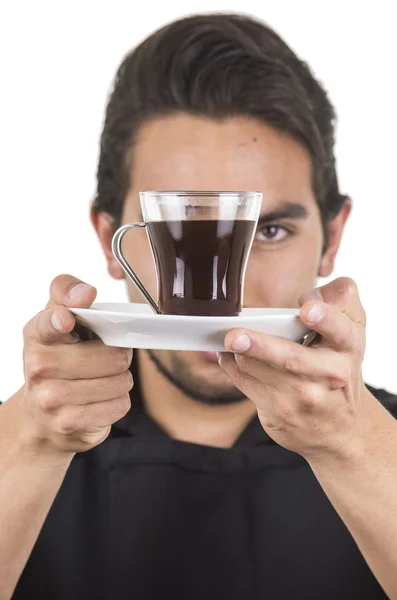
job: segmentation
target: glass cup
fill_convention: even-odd
[[[241,313],[245,272],[249,254],[256,230],[262,198],[262,194],[258,192],[206,191],[147,191],[139,193],[144,222],[130,223],[119,228],[114,235],[112,242],[113,253],[123,269],[140,291],[153,310],[159,314],[208,316],[235,316]],[[123,256],[121,244],[124,236],[129,229],[145,227],[154,259],[157,277],[158,305],[152,298]]]

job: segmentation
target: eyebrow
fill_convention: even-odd
[[[293,219],[300,220],[308,218],[309,214],[308,210],[304,206],[295,203],[285,202],[281,206],[274,210],[265,213],[259,216],[258,225],[260,225],[274,221],[285,219]]]
[[[280,207],[274,210],[265,213],[259,216],[258,222],[258,226],[275,221],[286,219],[290,219],[301,220],[305,219],[309,217],[309,213],[307,209],[303,206],[299,204],[295,203],[288,202],[284,202]],[[143,215],[140,212],[139,217],[139,221],[142,222],[144,221]]]

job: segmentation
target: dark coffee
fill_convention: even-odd
[[[185,220],[181,221],[153,221],[146,223],[154,254],[159,280],[159,306],[162,313],[179,315],[234,316],[241,312],[242,280],[249,251],[256,227],[255,220]]]

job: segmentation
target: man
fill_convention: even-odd
[[[234,15],[204,15],[179,20],[154,33],[122,61],[108,105],[101,142],[97,192],[91,216],[113,278],[124,276],[111,251],[111,238],[120,224],[140,220],[138,191],[152,189],[257,189],[263,192],[261,219],[248,264],[244,297],[246,306],[301,307],[300,319],[319,335],[310,347],[245,330],[229,331],[219,365],[213,354],[163,351],[132,351],[108,347],[77,329],[70,307],[89,307],[95,299],[95,290],[70,276],[61,276],[52,281],[49,304],[24,329],[25,384],[0,410],[0,598],[103,599],[311,599],[315,600],[397,598],[397,445],[397,397],[365,385],[360,371],[365,349],[365,314],[354,282],[344,277],[314,291],[317,277],[330,276],[352,201],[339,193],[334,161],[334,112],[327,95],[308,69],[273,31],[257,21]],[[152,257],[144,235],[127,235],[124,254],[154,296],[156,289]],[[137,292],[127,281],[130,301],[142,301]]]

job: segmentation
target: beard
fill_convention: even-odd
[[[235,404],[246,400],[246,396],[231,384],[229,389],[221,389],[213,384],[205,378],[197,376],[194,371],[194,367],[191,367],[175,353],[171,353],[171,366],[167,367],[156,354],[155,351],[148,349],[146,352],[158,370],[171,384],[188,397],[203,404],[215,406]]]

